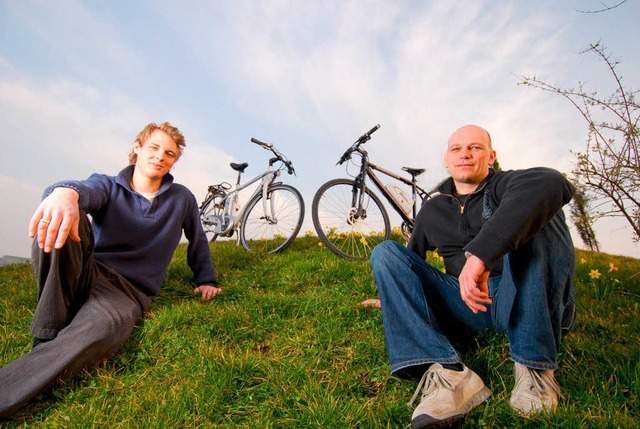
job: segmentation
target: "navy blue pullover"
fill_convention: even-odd
[[[91,216],[95,240],[95,258],[119,273],[147,295],[157,295],[176,247],[180,241],[183,231],[188,241],[187,261],[194,275],[196,285],[217,285],[208,242],[200,222],[196,197],[186,187],[173,182],[173,177],[167,173],[163,178],[161,186],[152,203],[132,189],[130,183],[135,165],[129,165],[115,177],[101,174],[94,174],[84,181],[61,181],[44,190],[44,198],[56,187],[69,187],[79,192],[79,208]]]

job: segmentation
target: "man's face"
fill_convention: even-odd
[[[495,151],[491,149],[491,144],[487,132],[481,128],[476,126],[466,126],[456,131],[451,137],[445,157],[445,164],[450,174],[460,191],[462,191],[461,187],[469,189],[469,187],[480,183],[488,174],[489,168],[495,160],[496,156]]]
[[[176,143],[169,135],[162,131],[156,129],[149,137],[146,141],[141,144],[135,143],[134,150],[137,155],[136,168],[143,174],[153,180],[160,179],[169,172],[177,160],[178,156],[178,148]]]

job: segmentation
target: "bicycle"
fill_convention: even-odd
[[[340,165],[350,160],[354,154],[359,155],[361,159],[358,173],[353,179],[341,178],[328,181],[319,188],[314,197],[312,205],[312,216],[315,229],[323,244],[332,252],[341,257],[356,260],[368,259],[374,247],[380,242],[390,239],[391,233],[389,217],[383,203],[367,184],[368,177],[402,219],[401,232],[405,240],[409,239],[419,207],[416,203],[419,196],[421,202],[430,195],[417,184],[417,177],[426,171],[425,169],[402,167],[412,178],[407,179],[369,161],[368,153],[362,146],[381,125],[377,125],[356,140],[353,144],[342,156],[336,165]],[[411,187],[411,197],[393,182],[384,186],[375,171]]]
[[[271,144],[265,143],[251,137],[252,142],[273,153],[274,157],[268,159],[268,170],[241,185],[241,177],[249,163],[230,163],[231,168],[238,173],[236,185],[232,191],[232,185],[226,182],[209,186],[207,194],[200,206],[200,217],[207,236],[211,236],[210,242],[214,242],[218,236],[231,237],[236,232],[237,246],[240,242],[247,251],[263,251],[269,253],[278,253],[287,248],[297,236],[303,221],[305,208],[303,199],[299,191],[293,187],[275,180],[281,175],[281,170],[286,170],[288,174],[296,174],[291,162]],[[261,181],[249,198],[245,206],[241,207],[239,201],[239,193],[257,181]]]

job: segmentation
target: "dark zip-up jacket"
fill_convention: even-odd
[[[453,180],[449,178],[440,184],[436,192],[423,205],[417,217],[408,247],[424,259],[428,250],[437,250],[444,260],[447,273],[458,277],[466,261],[465,250],[479,257],[491,271],[492,276],[501,274],[503,256],[529,240],[553,218],[571,200],[575,189],[560,172],[549,168],[539,167],[528,169],[496,172],[492,169],[474,192],[466,196],[457,196]]]

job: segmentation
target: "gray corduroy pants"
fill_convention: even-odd
[[[88,218],[83,214],[80,224],[80,244],[68,239],[64,247],[47,254],[40,250],[34,240],[32,256],[32,264],[38,287],[38,302],[32,324],[31,332],[35,337],[50,340],[39,345],[26,354],[0,369],[0,417],[9,417],[39,393],[60,379],[66,379],[116,353],[130,336],[135,325],[149,308],[151,300],[116,272],[95,260],[93,256],[93,235]]]

